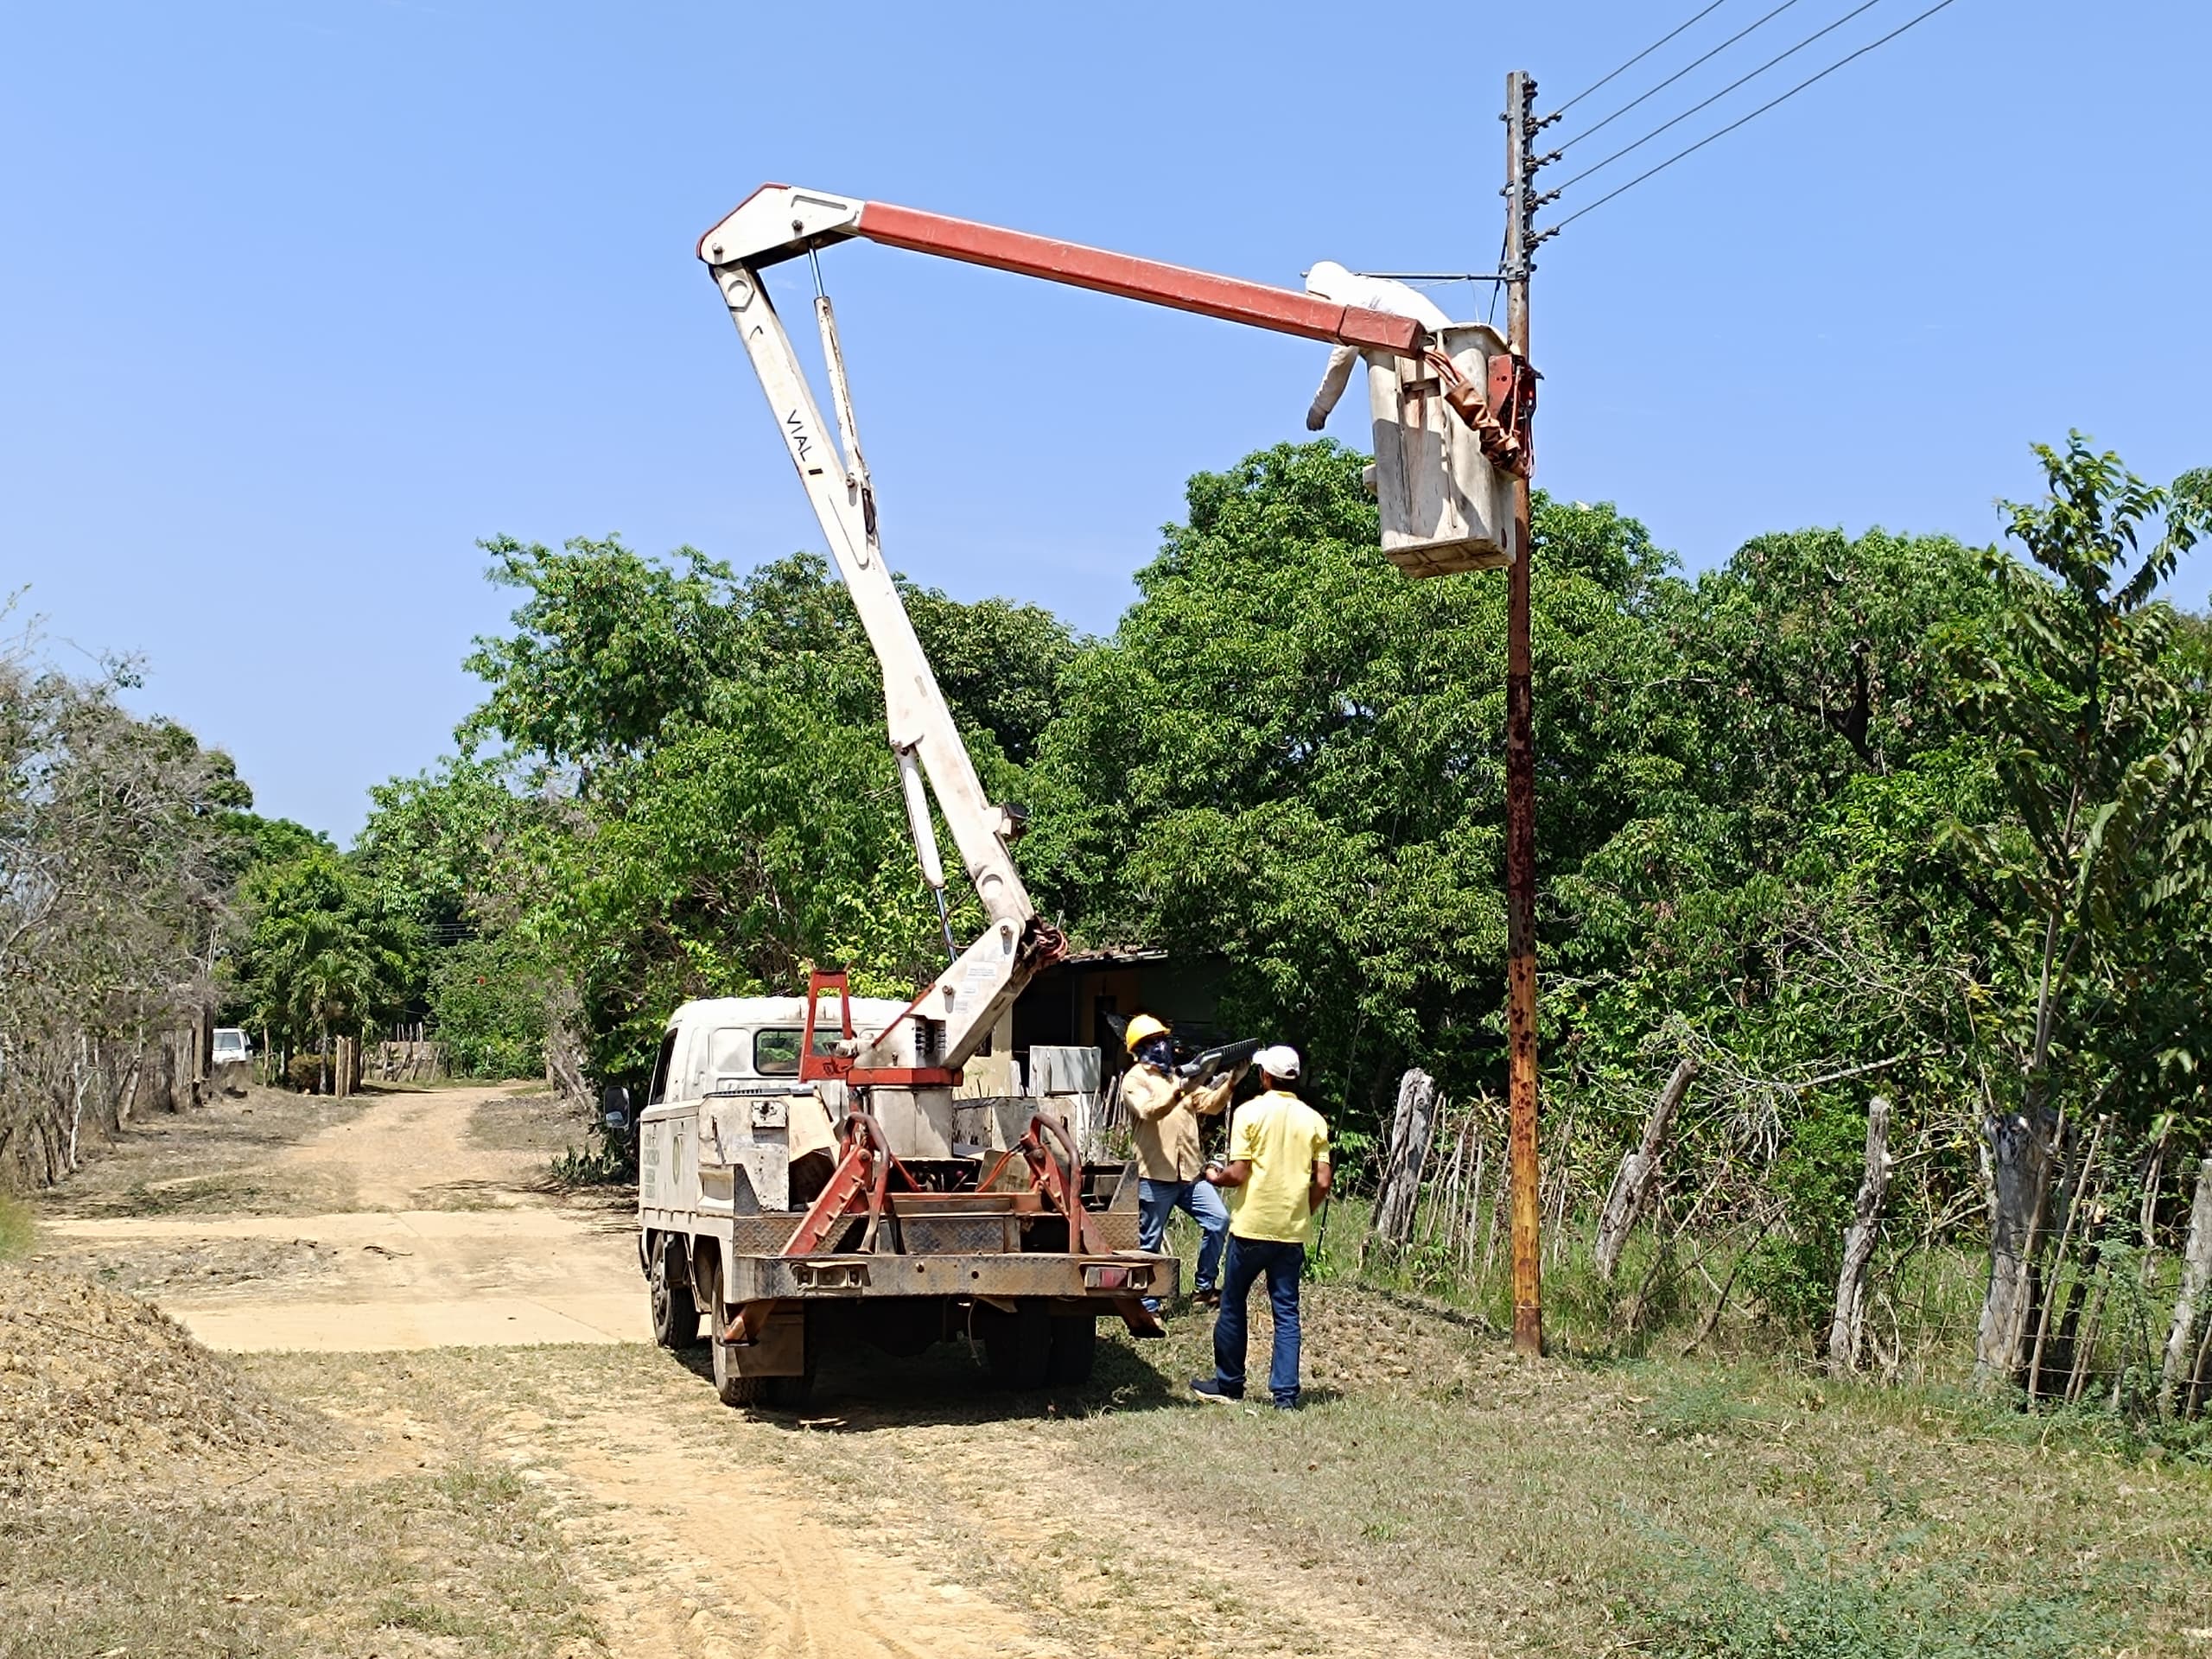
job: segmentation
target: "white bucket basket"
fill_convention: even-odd
[[[1375,353],[1368,360],[1375,461],[1373,485],[1380,512],[1382,552],[1399,569],[1416,577],[1504,567],[1514,562],[1512,478],[1485,458],[1478,435],[1447,405],[1436,375],[1425,363]],[[1505,341],[1486,325],[1465,322],[1437,331],[1437,342],[1476,387],[1488,384],[1490,358],[1507,353]]]

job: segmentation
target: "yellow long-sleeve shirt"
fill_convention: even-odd
[[[1234,1078],[1224,1078],[1206,1085],[1193,1085],[1148,1064],[1138,1063],[1123,1075],[1120,1096],[1129,1114],[1140,1175],[1146,1179],[1181,1182],[1197,1179],[1203,1169],[1198,1118],[1220,1115],[1234,1086]]]

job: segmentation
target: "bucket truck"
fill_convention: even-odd
[[[1064,1124],[1040,1112],[1013,1146],[995,1150],[958,1140],[953,1101],[962,1072],[1033,976],[1065,953],[1061,934],[1037,914],[1011,855],[1021,818],[988,798],[887,567],[833,308],[818,285],[815,308],[833,415],[826,422],[761,276],[766,268],[856,238],[1323,341],[1333,348],[1324,400],[1341,393],[1356,357],[1368,366],[1384,554],[1412,575],[1493,567],[1512,560],[1510,476],[1524,467],[1535,376],[1487,327],[1446,323],[1423,301],[1387,309],[1392,290],[1320,265],[1305,294],[878,202],[767,184],[706,232],[696,246],[723,299],[881,669],[889,737],[921,872],[945,918],[944,874],[929,804],[933,796],[987,925],[950,962],[910,1003],[854,998],[843,973],[814,973],[804,997],[728,999],[685,1004],[671,1020],[640,1116],[639,1249],[658,1339],[671,1347],[696,1342],[703,1315],[718,1391],[729,1404],[796,1402],[823,1347],[861,1338],[899,1353],[962,1332],[981,1339],[998,1378],[1020,1388],[1087,1377],[1098,1316],[1117,1313],[1136,1336],[1161,1334],[1143,1300],[1173,1295],[1179,1274],[1174,1257],[1138,1250],[1135,1172],[1087,1166]]]

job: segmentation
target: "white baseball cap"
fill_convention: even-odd
[[[1254,1057],[1254,1064],[1267,1075],[1282,1079],[1296,1079],[1300,1074],[1300,1058],[1294,1049],[1286,1045],[1277,1045],[1260,1050]]]

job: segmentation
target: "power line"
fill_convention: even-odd
[[[1861,0],[1860,5],[1704,99],[1574,175],[1551,193],[1554,196],[1628,155],[1665,131],[1693,116],[1878,3],[1882,0]]]
[[[1586,130],[1558,145],[1560,155],[1583,141],[1731,47],[1799,1],[1783,0],[1780,4],[1685,67]]]
[[[1555,234],[1566,226],[1757,118],[1859,58],[1889,42],[1952,3],[1954,0],[1937,0],[1936,3],[1885,35],[1860,48],[1743,117],[1693,144],[1567,216],[1547,232],[1547,235]]]
[[[1708,4],[1684,22],[1559,106],[1553,113],[1554,118],[1610,82],[1719,8],[1726,0],[1712,0],[1712,3]]]

